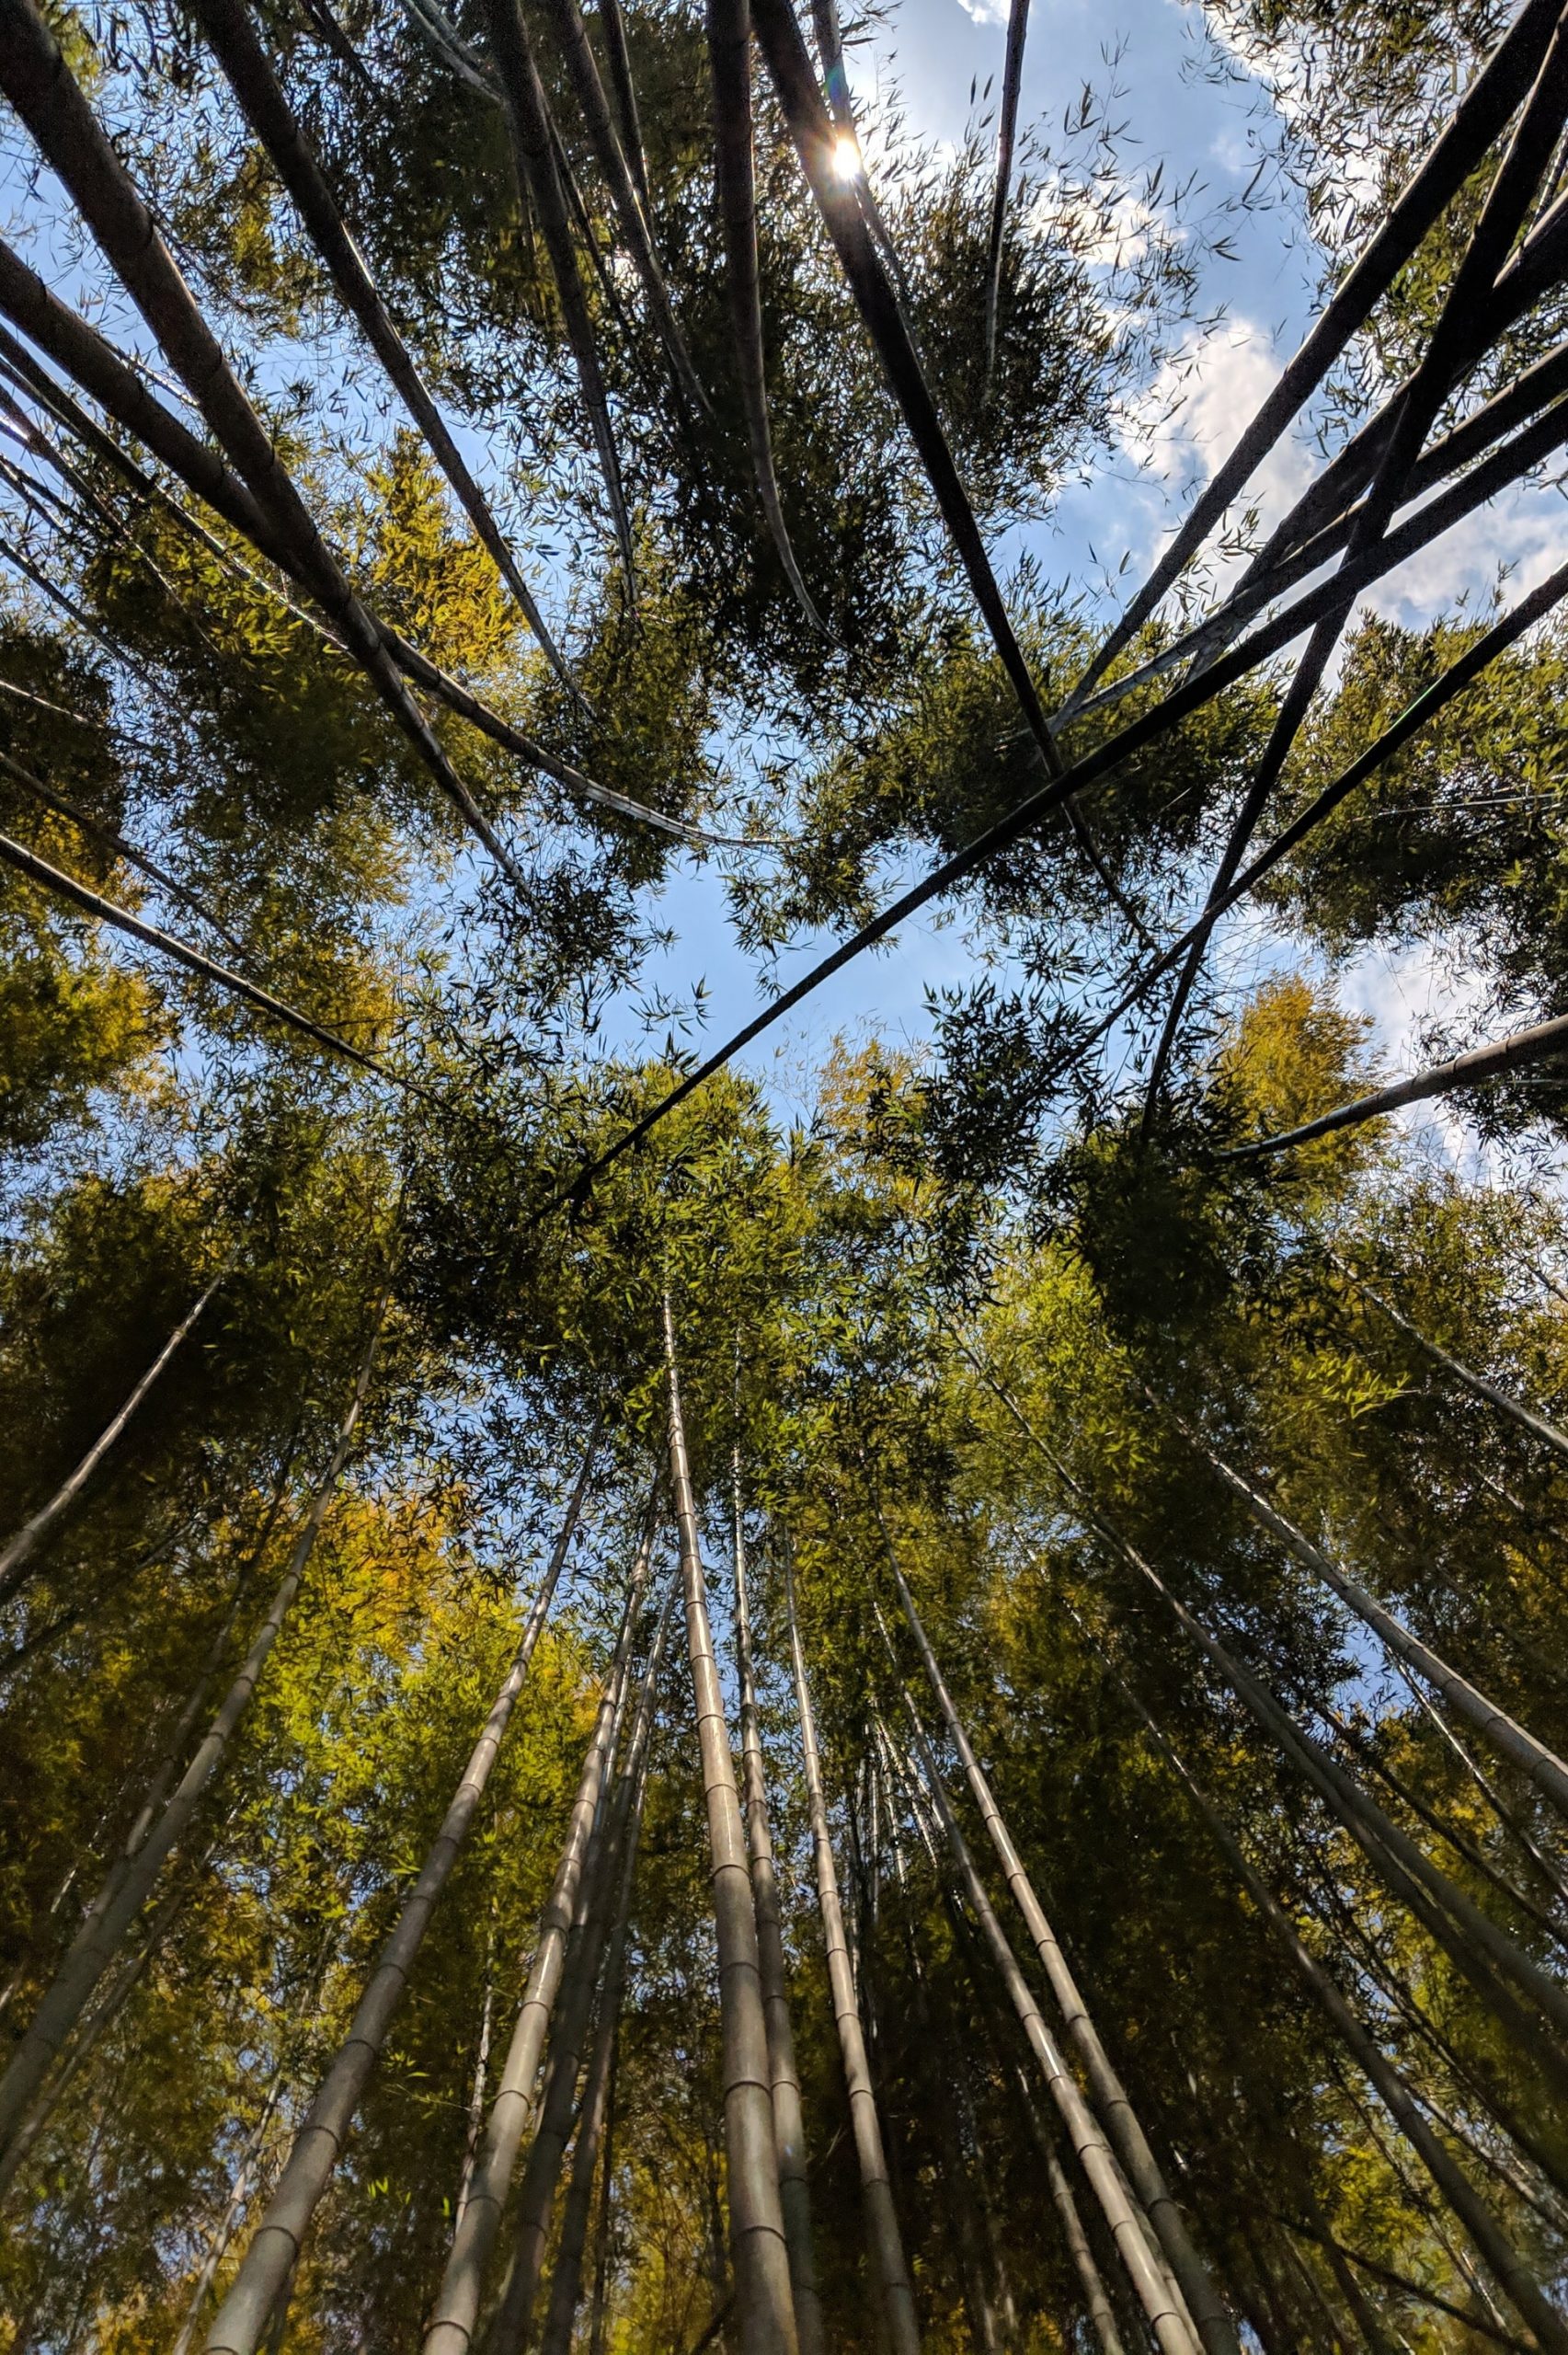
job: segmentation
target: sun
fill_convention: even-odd
[[[835,175],[841,182],[850,183],[859,177],[862,169],[862,162],[857,141],[853,134],[845,132],[839,135],[834,141],[831,152],[831,165]]]

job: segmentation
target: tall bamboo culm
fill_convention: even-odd
[[[1085,2177],[1098,2202],[1162,2355],[1200,2355],[1196,2332],[1175,2285],[1167,2279],[1150,2245],[1153,2230],[1139,2213],[1100,2125],[1086,2104],[1043,2018],[980,1878],[910,1693],[899,1682],[911,1726],[916,1754],[967,1902],[979,1924]],[[897,1675],[898,1671],[889,1633],[879,1606],[873,1605]]]
[[[572,2130],[579,2070],[622,1855],[631,1834],[631,1816],[655,1722],[658,1677],[673,1608],[672,1588],[646,1663],[627,1757],[615,1786],[612,1803],[596,1825],[582,1876],[534,2131],[515,2206],[511,2252],[490,2325],[483,2339],[485,2355],[522,2355],[528,2345],[547,2250],[555,2191]]]
[[[534,2120],[536,2081],[563,1972],[586,1861],[610,1769],[612,1746],[641,1601],[648,1575],[652,1526],[646,1528],[635,1555],[616,1648],[585,1759],[556,1874],[544,1911],[528,1978],[441,2285],[425,2330],[424,2355],[463,2355],[474,2336],[485,2279],[522,2138]]]
[[[42,1540],[67,1511],[112,1448],[201,1316],[234,1261],[231,1253],[95,1442],[53,1494],[0,1551],[0,1603],[8,1600],[24,1583],[28,1564]]]
[[[747,1832],[756,1914],[761,1977],[767,2029],[781,2198],[801,2355],[822,2355],[824,2340],[821,2303],[817,2285],[803,2108],[790,2012],[782,1913],[772,1840],[755,1683],[740,1497],[738,1450],[733,1463],[734,1551],[737,1647]]]
[[[913,2292],[894,2202],[845,1934],[841,1903],[829,1826],[813,1712],[795,1601],[793,1573],[786,1553],[784,1563],[787,1613],[818,1882],[831,1997],[849,2099],[874,2269],[893,2355],[919,2355],[920,2337]]]
[[[541,2345],[541,2355],[571,2355],[595,2180],[610,2102],[620,2013],[624,1995],[630,1922],[647,1762],[646,1753],[637,1761],[630,1802],[614,1916],[601,1976],[593,2040],[577,2132],[554,2276]]]
[[[1136,2194],[1153,2226],[1208,2355],[1241,2355],[1236,2329],[1189,2234],[1122,2083],[1107,2055],[1098,2031],[973,1750],[884,1527],[889,1564],[899,1603],[1008,1886],[1021,1913],[1060,2013],[1065,2030],[1084,2065],[1097,2113]]]
[[[165,1862],[187,1831],[246,1709],[301,1584],[349,1455],[371,1384],[385,1304],[383,1297],[326,1470],[317,1489],[269,1608],[203,1740],[157,1818],[128,1862],[111,1868],[112,1890],[101,1903],[96,1900],[0,2080],[0,2162],[22,2129],[29,2104],[150,1893]]]
[[[1543,2348],[1558,2355],[1568,2349],[1568,2326],[1545,2295],[1530,2267],[1514,2247],[1495,2216],[1435,2131],[1404,2081],[1324,1967],[1304,1944],[1295,1925],[1159,1725],[1112,1661],[1112,1674],[1181,1783],[1237,1875],[1286,1947],[1294,1968],[1473,2242]]]
[[[298,2131],[270,2200],[205,2343],[207,2355],[253,2355],[280,2301],[286,2308],[288,2290],[311,2220],[338,2163],[367,2081],[377,2061],[434,1909],[464,1844],[490,1775],[552,1602],[598,1452],[601,1418],[593,1427],[556,1540],[510,1666],[412,1890],[405,1901],[353,2016],[347,2038],[320,2085]]]
[[[729,2216],[735,2270],[740,2355],[799,2355],[783,2216],[769,2055],[749,1855],[713,1642],[681,1408],[672,1306],[667,1292],[663,1310],[670,1418],[670,1447],[688,1639],[708,1827],[719,1973]]]

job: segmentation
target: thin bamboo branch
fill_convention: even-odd
[[[9,836],[0,833],[0,861],[18,870],[31,880],[89,916],[124,933],[241,1000],[270,1020],[294,1031],[407,1093],[431,1101],[430,1094],[420,1086],[251,981],[102,896]]]
[[[1029,0],[1010,0],[1003,75],[999,114],[996,175],[989,237],[985,305],[984,387],[989,390],[995,365],[1001,282],[1024,49],[1028,24]]]

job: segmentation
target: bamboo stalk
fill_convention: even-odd
[[[981,1929],[1013,2006],[1062,2120],[1068,2138],[1099,2205],[1161,2355],[1199,2355],[1198,2342],[1178,2292],[1168,2287],[1104,2132],[1082,2097],[1044,2021],[985,1889],[953,1808],[911,1695],[898,1678],[920,1766],[967,1902]],[[889,1633],[878,1604],[873,1605],[896,1677],[898,1672]]]
[[[1305,1946],[1284,1910],[1146,1707],[1112,1664],[1112,1673],[1258,1908],[1285,1946],[1295,1969],[1369,2082],[1542,2347],[1556,2355],[1568,2348],[1568,2329],[1494,2215],[1427,2123],[1407,2085],[1354,2011],[1340,1988]]]
[[[377,1313],[326,1474],[317,1488],[280,1586],[212,1726],[156,1821],[146,1832],[107,1903],[88,1914],[12,2055],[0,2084],[0,2157],[8,2151],[23,2123],[29,2106],[151,1891],[165,1862],[186,1832],[212,1778],[219,1769],[298,1591],[349,1453],[370,1387],[385,1306],[384,1297]]]
[[[631,1793],[612,1924],[603,1964],[596,2027],[579,2117],[552,2286],[541,2343],[541,2355],[570,2355],[577,2311],[582,2290],[582,2272],[597,2165],[608,2114],[621,2010],[624,1997],[629,1927],[647,1760],[646,1750],[639,1763],[636,1783]]]
[[[555,1880],[542,1915],[527,1982],[441,2283],[425,2326],[423,2355],[463,2355],[474,2339],[487,2263],[496,2244],[519,2149],[535,2117],[535,2084],[567,1959],[567,1946],[610,1766],[614,1727],[651,1556],[651,1516],[635,1554],[615,1650],[584,1762]]]
[[[554,2201],[576,2108],[578,2080],[601,1962],[605,1950],[621,1858],[633,1837],[632,1812],[639,1801],[643,1771],[654,1728],[658,1675],[673,1608],[673,1584],[645,1670],[625,1768],[618,1778],[613,1805],[596,1824],[581,1879],[537,2118],[517,2200],[511,2253],[485,2345],[486,2355],[522,2355],[528,2344],[547,2248]]]
[[[724,2051],[725,2123],[730,2218],[741,2355],[797,2355],[798,2345],[780,2193],[770,2061],[749,1856],[712,1636],[681,1407],[672,1304],[667,1291],[662,1304],[669,1401],[670,1467],[678,1525],[687,1633],[710,1844]]]
[[[486,0],[492,52],[502,87],[515,164],[522,191],[531,201],[544,239],[629,583],[635,575],[634,548],[610,412],[572,238],[567,207],[551,145],[550,111],[518,0]]]
[[[558,677],[574,695],[578,691],[508,543],[423,380],[368,270],[324,173],[274,72],[243,0],[194,0],[199,18],[250,125],[295,205],[343,300],[373,350]]]
[[[22,1583],[25,1568],[41,1542],[70,1509],[114,1446],[196,1325],[234,1264],[236,1254],[232,1250],[90,1447],[50,1498],[0,1551],[0,1603],[9,1600]],[[12,765],[0,755],[0,764]]]
[[[739,1447],[732,1458],[736,1606],[735,1633],[738,1675],[745,1815],[757,1926],[761,1983],[766,2023],[781,2200],[800,2355],[821,2355],[825,2343],[821,2303],[817,2285],[806,2133],[789,2002],[782,1910],[772,1838],[755,1683],[744,1536],[740,1509]]]
[[[310,2222],[340,2156],[364,2089],[380,2052],[418,1953],[429,1921],[466,1838],[524,1681],[560,1576],[598,1451],[602,1419],[596,1420],[543,1580],[530,1610],[517,1650],[412,1890],[405,1901],[361,1996],[346,2039],[323,2079],[293,2141],[288,2160],[205,2344],[207,2355],[253,2355],[279,2301],[284,2303]]]
[[[0,84],[63,183],[221,443],[298,564],[313,594],[365,672],[406,739],[492,857],[521,889],[525,882],[388,657],[376,626],[327,548],[269,434],[217,343],[144,204],[103,132],[34,0],[0,0]]]
[[[1132,2103],[1111,2061],[967,1736],[898,1564],[884,1520],[883,1534],[898,1599],[942,1716],[947,1725],[1007,1884],[1023,1918],[1061,2014],[1064,2028],[1083,2062],[1099,2116],[1173,2270],[1208,2355],[1241,2355],[1234,2326],[1196,2250],[1142,2130]]]
[[[813,1709],[795,1603],[793,1573],[785,1553],[784,1575],[801,1740],[830,1985],[853,2126],[873,2267],[893,2355],[919,2355],[920,2335],[911,2282],[895,2205],[844,1928],[841,1903],[828,1819]]]
[[[1502,1754],[1518,1767],[1562,1815],[1568,1816],[1568,1766],[1427,1647],[1329,1556],[1274,1506],[1179,1418],[1174,1418],[1186,1437],[1258,1522],[1296,1555],[1395,1655],[1424,1678]]]

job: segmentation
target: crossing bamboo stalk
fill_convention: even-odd
[[[1115,2068],[975,1752],[903,1576],[884,1519],[884,1539],[899,1603],[1004,1876],[1059,2008],[1066,2031],[1084,2064],[1098,2116],[1150,2223],[1209,2355],[1242,2355],[1236,2329],[1190,2236],[1141,2127],[1133,2104]]]
[[[844,1926],[836,1865],[831,1844],[813,1708],[795,1599],[793,1570],[785,1551],[783,1567],[806,1785],[811,1821],[818,1890],[832,2005],[849,2102],[874,2271],[893,2355],[919,2355],[920,2335],[911,2281],[894,2200]]]
[[[1426,1646],[1342,1567],[1180,1419],[1174,1418],[1187,1438],[1258,1523],[1298,1557],[1402,1660],[1441,1694],[1444,1700],[1516,1767],[1562,1816],[1568,1817],[1568,1765]]]
[[[106,338],[52,293],[4,241],[0,241],[0,311],[15,321],[52,361],[192,492],[307,595],[311,593],[308,574],[242,479],[153,394]],[[580,797],[678,837],[735,846],[759,846],[715,835],[598,783],[509,721],[389,626],[371,616],[390,658],[406,677],[501,747]],[[145,493],[162,497],[177,521],[231,569],[237,569],[276,597],[297,621],[342,652],[347,641],[327,622],[296,605],[272,580],[259,580],[108,437],[99,435],[92,446],[106,445]]]
[[[1516,1988],[1568,2039],[1568,1993],[1514,1943],[1390,1819],[1278,1703],[1266,1685],[1243,1667],[1231,1650],[1208,1632],[1109,1518],[1090,1505],[1079,1483],[1059,1464],[1059,1473],[1080,1503],[1091,1526],[1151,1589],[1257,1722],[1323,1799],[1395,1896],[1413,1913],[1472,1983],[1516,2040],[1562,2088],[1568,2089],[1568,2061],[1516,1998]]]
[[[230,1252],[89,1448],[55,1490],[0,1551],[0,1603],[9,1600],[23,1581],[28,1564],[40,1544],[72,1507],[123,1433],[195,1327],[235,1263],[235,1252]]]
[[[564,1567],[599,1447],[602,1419],[596,1418],[557,1536],[513,1659],[411,1891],[405,1901],[357,2007],[346,2039],[323,2079],[294,2138],[281,2174],[205,2343],[206,2355],[253,2355],[280,2300],[286,2307],[292,2280],[315,2211],[342,2154],[360,2102],[414,1966],[432,1913],[465,1841],[518,1699]]]
[[[799,2355],[780,2190],[771,2069],[750,1862],[714,1646],[682,1413],[672,1301],[666,1291],[662,1311],[668,1396],[670,1467],[679,1534],[681,1579],[708,1829],[718,1959],[729,2209],[741,2355]]]
[[[349,1402],[338,1431],[332,1454],[291,1554],[283,1578],[208,1732],[179,1781],[124,1869],[106,1904],[91,1909],[0,2078],[0,2163],[23,2126],[29,2108],[97,1986],[145,1903],[166,1859],[186,1833],[245,1714],[303,1578],[348,1459],[370,1390],[386,1304],[383,1296],[375,1315]]]
[[[1477,1398],[1495,1407],[1510,1420],[1547,1444],[1558,1455],[1568,1460],[1568,1434],[1533,1408],[1463,1362],[1429,1338],[1382,1293],[1353,1273],[1337,1253],[1330,1252],[1331,1260],[1354,1285],[1432,1361]]]
[[[1081,700],[1151,614],[1327,373],[1454,196],[1470,178],[1529,88],[1558,22],[1558,0],[1527,0],[1357,260],[1350,270],[1260,408],[1197,498],[1173,538],[1101,647],[1074,694]]]
[[[440,2286],[425,2326],[423,2355],[464,2355],[474,2338],[488,2262],[496,2244],[519,2149],[535,2116],[535,2084],[567,1963],[568,1943],[590,1844],[609,1774],[615,1721],[651,1559],[651,1516],[635,1557],[618,1638],[584,1762],[555,1879],[541,1918],[529,1973]]]

